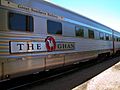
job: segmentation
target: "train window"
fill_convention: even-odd
[[[79,26],[77,26],[75,28],[76,34],[77,35],[75,36],[84,37],[84,28]]]
[[[99,34],[100,40],[104,40],[104,33],[100,32]]]
[[[113,40],[113,36],[111,34],[110,36],[110,40],[112,41]]]
[[[110,34],[105,34],[106,40],[110,40],[109,35]]]
[[[92,39],[94,39],[94,30],[90,29],[88,29],[88,37]]]
[[[9,29],[12,30],[25,31],[33,32],[33,18],[30,16],[21,14],[15,13],[10,12],[8,16],[9,16],[8,23],[9,21]]]
[[[120,36],[119,38],[119,43],[120,41]]]
[[[116,38],[118,37],[114,36],[114,41],[118,40]]]
[[[117,41],[118,43],[119,39],[117,36]]]
[[[52,20],[47,20],[47,30],[49,34],[60,34],[61,36],[62,32],[62,24],[60,22],[50,21]]]

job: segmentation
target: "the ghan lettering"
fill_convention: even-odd
[[[57,43],[57,50],[67,50],[74,49],[75,48],[74,43]]]
[[[34,50],[34,44],[27,44],[27,50]]]
[[[21,48],[25,45],[23,44],[17,44],[17,45],[19,49],[19,50],[23,50],[23,48]]]
[[[44,42],[10,42],[10,47],[11,51],[10,49],[11,53],[20,53],[25,52],[23,53],[27,52],[25,53],[30,52],[34,52],[47,51],[46,43]],[[56,49],[54,49],[58,51],[63,50],[74,50],[75,48],[75,44],[70,42],[56,42]],[[53,47],[53,43],[49,41],[48,40],[50,47]]]
[[[45,42],[12,42],[10,43],[11,49],[11,53],[15,53],[24,52],[33,52],[44,51],[48,51],[46,49]]]
[[[40,50],[41,48],[41,44],[37,44],[37,49]]]

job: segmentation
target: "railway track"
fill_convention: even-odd
[[[100,60],[96,59],[86,62],[82,62],[78,64],[74,64],[66,67],[54,69],[49,71],[44,72],[40,72],[33,74],[17,78],[11,79],[6,81],[0,82],[0,86],[1,90],[13,90],[18,89],[22,87],[28,86],[36,83],[43,84],[44,82],[48,82],[52,80],[57,78],[62,77],[67,74],[68,74],[78,71],[76,70],[81,70],[86,68],[90,68],[89,67],[97,64],[101,62],[102,61],[103,61],[116,58],[117,57],[110,57],[106,59],[98,59]]]

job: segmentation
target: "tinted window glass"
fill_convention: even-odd
[[[9,29],[12,30],[25,31],[31,31],[32,33],[33,29],[33,18],[30,16],[20,14],[16,13],[9,13]]]
[[[109,35],[110,34],[106,34],[106,36],[105,34],[106,40],[110,40]]]
[[[75,27],[76,35],[77,36],[84,37],[84,31],[83,27],[77,26]]]
[[[52,20],[47,20],[47,29],[49,34],[62,34],[62,24],[60,22],[50,21]]]
[[[94,37],[94,31],[90,29],[88,29],[88,34],[89,38],[93,39]]]
[[[99,34],[100,40],[104,40],[104,33],[100,32]]]
[[[114,40],[113,39],[112,35],[109,35],[110,37],[109,36],[110,40]]]
[[[119,37],[119,41],[120,43],[120,39]]]
[[[114,41],[116,41],[116,37],[114,36],[113,40],[114,38]]]
[[[118,36],[116,41],[118,42],[119,40]]]

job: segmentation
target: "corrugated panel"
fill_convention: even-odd
[[[0,37],[0,56],[5,54],[9,54],[9,40],[5,40],[1,38],[1,35]]]
[[[34,41],[44,41],[44,38],[42,38],[38,35],[30,33],[26,33],[16,32],[0,32],[0,56],[6,55],[10,55],[9,50],[10,46],[9,48],[9,42],[12,41],[27,41],[25,42]]]

